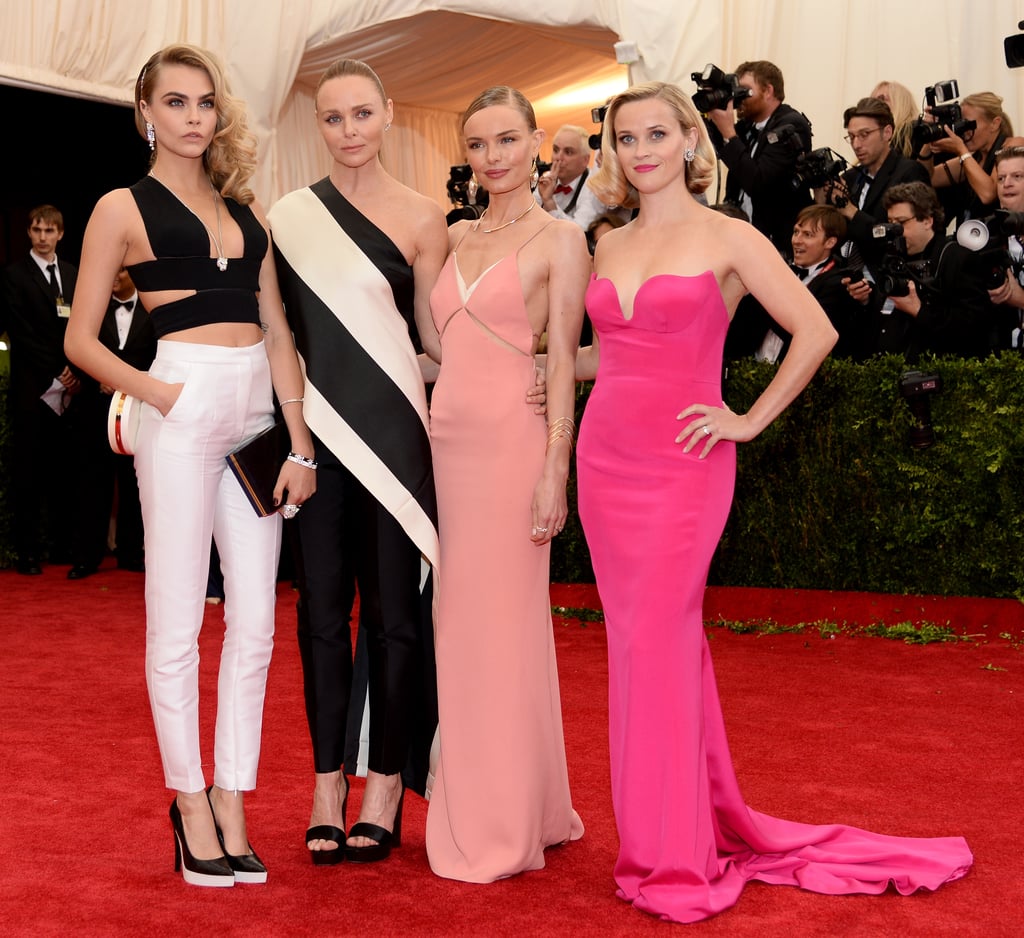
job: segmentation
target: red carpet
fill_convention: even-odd
[[[471,886],[437,879],[428,871],[423,842],[424,802],[407,802],[403,845],[386,864],[313,868],[304,849],[311,775],[294,630],[294,593],[281,585],[277,644],[268,691],[260,790],[249,798],[250,834],[271,872],[268,885],[205,890],[185,886],[172,872],[173,846],[142,671],[144,628],[141,576],[106,568],[86,581],[68,582],[59,566],[34,579],[0,571],[0,733],[4,783],[0,835],[0,935],[97,936],[563,935],[608,936],[664,933],[672,927],[636,912],[614,898],[611,871],[617,841],[608,796],[604,630],[600,622],[555,621],[571,782],[587,831],[580,842],[549,852],[547,869],[488,886]],[[799,634],[737,634],[725,628],[709,628],[737,772],[752,807],[816,824],[839,821],[905,835],[964,834],[975,853],[976,865],[966,878],[933,894],[830,897],[752,883],[735,908],[686,930],[697,936],[964,936],[1016,938],[1024,929],[1024,877],[1018,853],[1024,756],[1024,611],[1015,601],[953,600],[792,591],[710,589],[706,612],[708,620],[768,619],[778,623],[946,622],[973,640],[918,646],[842,633],[829,639],[810,628]],[[205,739],[209,740],[221,607],[210,607],[202,641]],[[553,587],[553,603],[569,607],[595,607],[593,586]]]

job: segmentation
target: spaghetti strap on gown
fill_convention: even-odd
[[[932,888],[965,875],[973,858],[961,837],[919,839],[881,835],[841,825],[814,826],[770,817],[745,805],[733,768],[701,613],[707,573],[730,508],[735,474],[735,444],[720,441],[703,461],[674,442],[682,426],[675,416],[689,403],[721,404],[722,349],[729,318],[713,271],[692,278],[660,274],[642,283],[630,319],[626,320],[613,282],[592,279],[585,304],[601,339],[599,372],[582,421],[578,452],[579,507],[605,615],[608,642],[611,785],[620,849],[614,870],[619,897],[662,919],[693,923],[735,904],[747,880],[793,885],[825,894],[882,893],[891,882],[901,894]]]
[[[582,836],[583,826],[570,801],[549,595],[549,545],[539,547],[530,540],[532,495],[542,470],[547,439],[545,421],[524,400],[534,381],[533,339],[521,287],[516,253],[506,256],[465,287],[454,251],[447,260],[431,296],[431,311],[442,342],[442,364],[431,400],[430,430],[438,504],[442,575],[437,600],[436,643],[439,714],[440,756],[428,808],[426,843],[431,869],[444,878],[481,883],[544,867],[544,848]]]

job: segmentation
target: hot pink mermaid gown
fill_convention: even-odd
[[[686,454],[674,440],[684,425],[675,416],[690,403],[721,404],[722,348],[729,319],[713,272],[694,277],[659,275],[644,282],[636,297],[633,318],[625,321],[612,281],[592,279],[586,305],[600,339],[600,369],[582,421],[578,452],[579,506],[605,614],[608,641],[611,784],[620,848],[614,871],[619,896],[642,910],[679,923],[702,920],[734,904],[748,879],[794,885],[826,894],[881,893],[891,881],[901,893],[933,888],[964,875],[973,859],[965,841],[959,837],[920,839],[886,836],[838,825],[814,826],[769,817],[745,806],[733,769],[702,619],[702,601],[710,562],[729,512],[735,476],[735,445],[720,441],[705,460],[697,459],[702,443]]]
[[[470,882],[487,882],[544,866],[544,848],[580,837],[584,829],[570,801],[549,597],[549,546],[538,547],[530,540],[532,495],[543,466],[547,435],[545,421],[524,400],[534,381],[533,338],[522,295],[516,254],[508,255],[466,288],[454,254],[448,259],[431,296],[432,314],[442,340],[442,366],[431,400],[430,429],[439,518],[440,572],[435,639],[439,712],[440,758],[428,808],[426,839],[430,867],[440,876]]]

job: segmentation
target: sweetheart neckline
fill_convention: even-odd
[[[626,322],[631,322],[635,316],[636,299],[647,284],[654,280],[661,278],[672,278],[682,280],[698,280],[710,275],[714,278],[714,271],[710,268],[700,273],[691,275],[670,273],[660,273],[652,275],[640,283],[634,295],[632,313],[627,317],[624,313],[619,293],[614,281],[610,278],[593,275],[593,283],[606,282],[610,284],[616,300],[621,319]]]

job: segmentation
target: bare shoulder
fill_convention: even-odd
[[[444,215],[439,205],[432,199],[399,182],[391,177],[387,186],[387,196],[390,201],[401,208],[410,217],[418,221],[434,219],[443,219]]]
[[[541,228],[540,238],[545,239],[547,244],[556,247],[561,250],[580,250],[587,251],[586,236],[582,228],[573,221],[565,219],[556,219]]]
[[[93,217],[107,218],[114,217],[121,213],[131,210],[137,211],[135,200],[128,188],[120,188],[109,191],[99,198],[95,205],[93,212]]]

